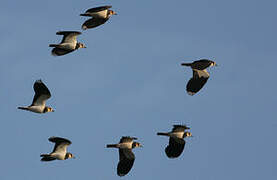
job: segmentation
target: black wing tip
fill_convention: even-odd
[[[138,138],[130,136],[122,136],[122,138],[129,138],[135,140],[139,139]]]
[[[187,129],[190,129],[190,127],[189,127],[185,124],[174,124],[173,127],[177,127],[175,128],[180,127]]]
[[[100,6],[91,8],[86,11],[87,12],[98,12],[95,10],[103,9],[103,10],[112,8],[112,6],[110,5],[106,5],[104,6]]]
[[[197,92],[188,91],[187,89],[187,94],[191,96],[195,95]]]
[[[183,153],[183,149],[181,150],[176,150],[175,148],[175,151],[172,147],[168,146],[167,146],[165,150],[165,152],[168,158],[173,159],[177,158]]]
[[[121,177],[127,175],[131,170],[133,166],[135,160],[125,160],[127,159],[119,161],[119,162],[117,166],[117,175]]]
[[[42,80],[43,79],[38,79],[34,82],[37,83],[43,83]]]
[[[54,143],[62,141],[62,142],[66,142],[70,144],[71,144],[73,143],[69,140],[65,138],[53,136],[49,137],[51,138],[48,138],[49,141]]]
[[[79,31],[60,31],[56,32],[56,35],[63,35],[72,33],[77,34],[83,34]]]

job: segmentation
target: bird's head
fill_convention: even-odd
[[[115,11],[111,10],[108,11],[108,16],[110,17],[112,15],[117,15],[117,13]]]
[[[211,68],[213,66],[217,66],[216,62],[212,61],[211,62],[211,66],[210,64]]]
[[[54,109],[50,107],[46,107],[45,106],[44,113],[49,112],[54,112]]]
[[[184,135],[184,137],[192,137],[192,133],[188,132],[185,132]]]
[[[78,42],[76,46],[76,49],[82,48],[86,48],[86,46],[82,43]]]
[[[66,153],[65,159],[67,159],[74,158],[75,160],[75,156],[73,154],[68,152],[69,153]]]
[[[138,142],[133,142],[132,147],[133,148],[139,147],[143,147],[142,144],[141,144]]]

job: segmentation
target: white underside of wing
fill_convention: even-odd
[[[46,102],[47,99],[49,99],[49,96],[47,95],[43,95],[39,96],[33,104],[35,106],[42,106],[43,108],[44,109]]]

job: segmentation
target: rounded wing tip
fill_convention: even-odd
[[[55,57],[59,55],[57,54],[53,51],[52,50],[51,55]]]
[[[187,93],[191,96],[192,96],[197,93],[193,92],[187,91]]]
[[[87,26],[83,25],[82,28],[82,30],[87,30],[88,29]]]
[[[56,136],[52,136],[48,138],[49,141],[55,139],[53,138],[58,138]]]

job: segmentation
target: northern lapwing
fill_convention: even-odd
[[[77,36],[81,34],[81,32],[75,31],[60,31],[55,34],[59,35],[63,35],[63,38],[60,44],[50,44],[49,47],[54,47],[52,50],[52,55],[55,56],[61,56],[67,54],[76,50],[80,48],[86,48],[84,44],[79,42],[77,42]]]
[[[123,136],[118,144],[109,144],[108,143],[107,148],[118,148],[119,150],[119,162],[117,166],[117,175],[120,176],[124,176],[129,173],[133,165],[135,160],[135,156],[133,152],[132,153],[132,149],[138,147],[142,147],[142,145],[140,143],[132,141],[137,139],[138,138],[126,136]]]
[[[43,80],[38,80],[34,82],[33,88],[35,92],[35,93],[32,104],[30,106],[24,107],[18,107],[18,109],[27,110],[32,112],[39,113],[54,112],[54,110],[50,107],[46,106],[46,102],[51,96],[51,94],[49,90],[46,86],[42,81]]]
[[[100,6],[102,7],[97,7],[89,9],[83,14],[80,14],[80,16],[83,16],[92,17],[83,23],[82,28],[84,30],[92,28],[94,28],[103,24],[107,21],[108,21],[111,16],[118,14],[114,11],[112,10],[108,10],[113,6]]]
[[[185,66],[189,66],[192,68],[193,72],[193,76],[189,81],[187,84],[186,89],[186,90],[189,95],[193,95],[200,91],[201,89],[206,83],[210,76],[206,69],[209,67],[216,66],[217,64],[213,61],[206,59],[203,59],[195,61],[192,63],[183,63],[180,65]]]
[[[169,145],[165,148],[165,152],[168,158],[175,158],[179,157],[182,153],[184,149],[186,142],[184,139],[186,137],[191,137],[192,135],[191,133],[186,131],[187,129],[191,129],[190,128],[184,125],[174,125],[172,130],[173,131],[164,133],[165,132],[158,132],[157,135],[164,136],[168,136],[169,138]]]
[[[55,143],[55,145],[53,151],[49,154],[41,154],[40,157],[42,157],[41,161],[45,161],[60,160],[64,160],[72,158],[74,158],[73,154],[68,152],[67,153],[67,148],[71,143],[71,141],[67,139],[59,137],[50,137],[48,140],[51,142]]]

